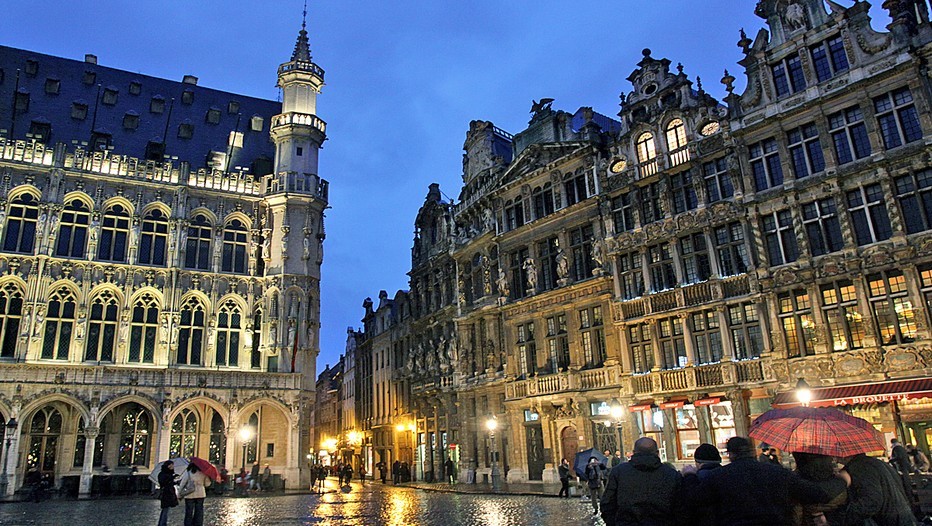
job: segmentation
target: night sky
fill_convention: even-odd
[[[344,349],[347,326],[359,327],[364,298],[407,288],[414,219],[431,182],[439,182],[446,197],[457,198],[461,182],[463,143],[470,120],[489,120],[508,132],[517,133],[527,125],[532,100],[553,97],[555,109],[573,112],[583,105],[615,118],[620,94],[632,89],[626,79],[648,46],[656,57],[681,63],[692,80],[701,76],[705,90],[721,100],[725,93],[719,81],[725,68],[737,77],[737,92],[745,86],[737,43],[742,26],[752,40],[765,22],[754,15],[752,0],[550,1],[311,0],[308,7],[308,28],[314,61],[326,70],[327,84],[318,100],[318,115],[328,123],[328,139],[321,153],[320,175],[331,182],[322,288],[322,332],[318,371],[335,362]],[[0,20],[0,44],[80,60],[89,52],[97,55],[101,65],[177,80],[187,73],[199,77],[199,85],[257,97],[277,99],[276,66],[290,58],[301,21],[302,0],[200,0],[196,1],[6,0]],[[882,29],[887,21],[876,0],[874,29]]]

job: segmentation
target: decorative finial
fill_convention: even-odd
[[[740,28],[740,39],[737,44],[742,50],[746,55],[749,51],[749,49],[752,42],[747,36],[743,28]]]
[[[697,84],[697,89],[699,93],[703,93],[703,89],[702,84],[701,77],[697,76],[696,78]]]
[[[307,0],[305,0],[304,3],[303,13],[302,20],[302,29],[303,31],[306,27],[307,6]]]
[[[683,70],[684,68],[681,62],[678,62],[676,68],[679,74],[683,74]]]
[[[730,94],[732,94],[734,90],[733,84],[735,80],[734,76],[730,75],[727,69],[725,69],[723,78],[721,79],[721,83],[726,86],[726,91]]]

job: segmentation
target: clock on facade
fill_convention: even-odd
[[[623,157],[619,157],[614,160],[610,166],[610,171],[615,174],[622,173],[620,172],[624,171],[627,165],[627,159]]]
[[[703,126],[700,131],[700,135],[707,137],[716,133],[720,130],[720,126],[719,122],[715,121],[710,121]]]

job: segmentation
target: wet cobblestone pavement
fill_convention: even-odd
[[[208,498],[205,503],[205,525],[260,526],[297,525],[344,526],[354,525],[375,526],[536,526],[552,525],[567,526],[604,524],[591,517],[591,505],[576,498],[570,499],[530,496],[488,495],[470,495],[369,484],[362,488],[356,483],[350,493],[329,493],[322,495],[293,495],[247,498]],[[156,499],[131,498],[90,501],[54,500],[36,504],[29,502],[0,504],[0,526],[38,525],[89,526],[118,526],[156,524],[160,506]],[[169,525],[181,525],[183,521],[183,505],[173,509]]]

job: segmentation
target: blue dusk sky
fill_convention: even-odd
[[[461,181],[463,143],[470,120],[489,120],[511,134],[527,126],[532,99],[555,98],[553,108],[573,113],[582,105],[616,118],[620,93],[632,89],[625,79],[634,69],[644,47],[683,66],[692,80],[701,76],[705,90],[720,99],[726,94],[719,80],[727,68],[737,79],[738,93],[745,85],[738,42],[740,27],[753,39],[765,22],[753,14],[754,0],[552,1],[310,0],[307,23],[314,61],[326,70],[327,84],[318,100],[318,115],[328,123],[328,139],[320,155],[320,175],[331,182],[322,284],[322,331],[318,371],[337,361],[345,346],[347,326],[359,327],[364,298],[407,288],[414,219],[432,181],[450,198],[458,197]],[[117,1],[113,0],[6,0],[0,22],[0,44],[80,60],[88,53],[96,54],[101,65],[177,80],[187,73],[199,77],[199,85],[262,98],[277,99],[276,66],[290,58],[301,21],[302,0]],[[876,0],[874,28],[882,30],[888,21]],[[837,0],[847,7],[854,0]]]

